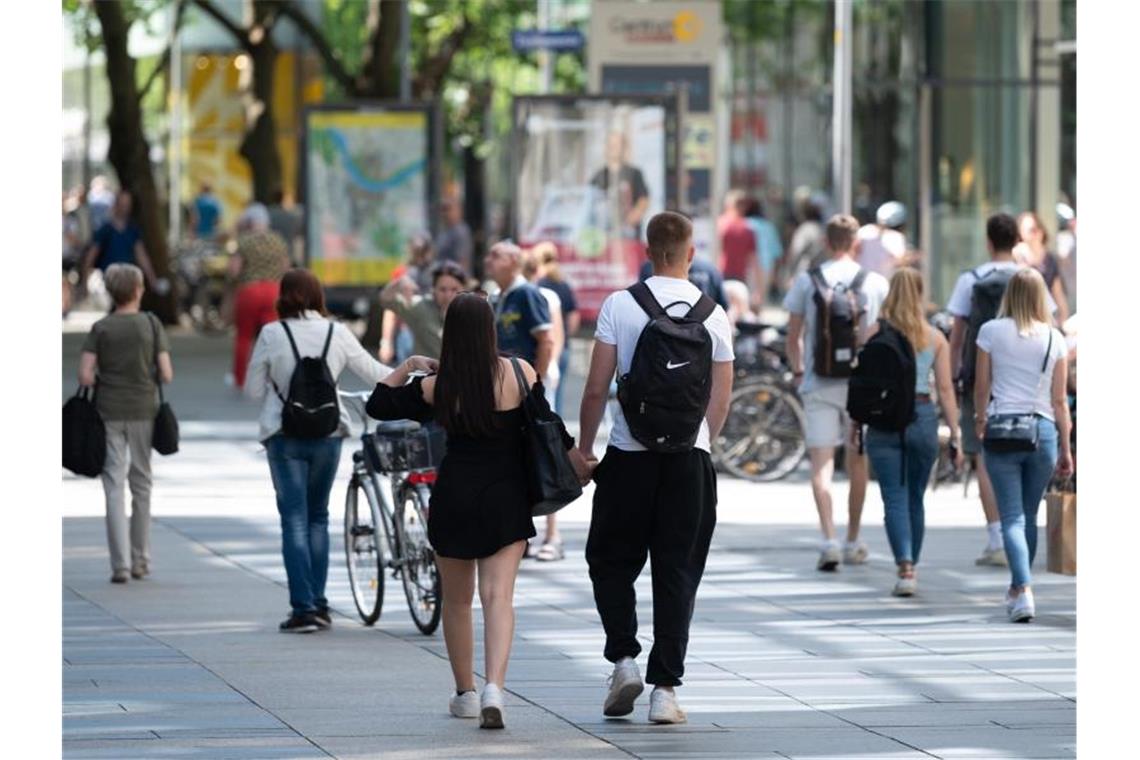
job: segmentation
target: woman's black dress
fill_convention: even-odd
[[[489,438],[477,438],[449,432],[446,453],[439,467],[430,502],[428,521],[428,537],[437,555],[450,558],[475,559],[489,557],[509,544],[535,536],[523,465],[522,429],[525,419],[522,406],[494,413],[501,423],[499,434]],[[383,420],[408,419],[425,422],[434,418],[433,407],[422,399],[422,378],[416,378],[409,384],[395,389],[379,383],[365,407],[371,417]],[[542,393],[541,385],[536,385],[531,392]]]

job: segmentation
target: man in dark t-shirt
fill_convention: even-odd
[[[521,275],[522,253],[516,244],[504,241],[495,244],[489,252],[486,261],[486,273],[500,287],[500,293],[494,303],[499,350],[505,354],[517,356],[531,363],[540,376],[546,377],[553,357],[552,321],[548,303],[539,290]]]
[[[81,269],[81,282],[85,282],[87,275],[93,266],[104,272],[111,264],[121,263],[138,265],[143,272],[149,286],[154,287],[156,280],[153,268],[141,239],[141,230],[131,219],[132,197],[129,191],[121,190],[116,197],[110,219],[94,233],[92,245],[87,250]]]
[[[649,205],[649,191],[641,170],[627,162],[628,143],[623,132],[615,131],[608,135],[606,147],[606,166],[597,171],[590,180],[590,184],[606,193],[614,224],[620,231],[622,238],[640,239],[642,222]]]

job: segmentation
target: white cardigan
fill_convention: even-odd
[[[287,335],[279,321],[263,326],[254,348],[248,369],[244,392],[250,398],[262,400],[262,407],[259,419],[259,440],[263,442],[280,431],[282,403],[272,384],[285,395],[296,363]],[[332,377],[336,380],[346,368],[369,384],[377,383],[393,371],[368,354],[355,336],[342,323],[334,323],[333,334],[326,360]],[[314,311],[307,311],[300,317],[287,320],[301,357],[320,356],[327,336],[330,321]],[[341,403],[340,408],[340,424],[334,436],[348,436],[349,422],[347,412]]]

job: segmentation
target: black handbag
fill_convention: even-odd
[[[554,513],[581,496],[582,488],[567,453],[573,442],[566,433],[563,422],[537,394],[531,393],[517,359],[512,358],[511,362],[523,397],[522,404],[525,416],[523,454],[528,480],[528,492],[532,501],[532,516],[540,516]]]
[[[95,399],[95,391],[91,387],[81,386],[75,395],[65,403],[62,412],[62,463],[65,468],[77,475],[91,477],[100,475],[104,467],[106,452],[106,435],[104,423],[96,408]]]
[[[159,341],[157,319],[154,315],[150,315],[153,336],[155,380],[158,387],[159,405],[154,421],[152,437],[152,448],[161,455],[169,455],[179,451],[179,428],[177,419],[170,405],[164,398],[162,379],[158,363]]]
[[[1039,437],[1038,416],[1035,412],[1028,413],[1010,413],[996,414],[988,418],[984,434],[983,445],[986,451],[999,452],[1031,452],[1037,450]],[[1053,341],[1052,328],[1050,328],[1047,347],[1041,370],[1043,381],[1046,377],[1046,371]],[[1041,389],[1038,385],[1038,395]]]

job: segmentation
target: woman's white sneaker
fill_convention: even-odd
[[[458,718],[471,719],[479,717],[480,713],[480,701],[478,693],[473,690],[457,694],[452,695],[449,701],[449,708],[451,715]]]
[[[687,722],[687,716],[677,702],[675,692],[659,688],[652,690],[650,701],[649,722],[661,724],[675,724]]]
[[[917,587],[917,580],[914,576],[907,578],[899,578],[896,583],[892,592],[893,595],[899,597],[911,597],[916,593]]]
[[[489,729],[504,729],[503,706],[503,696],[500,688],[495,683],[486,683],[481,696],[480,723],[480,728]]]
[[[1013,602],[1009,610],[1009,618],[1011,622],[1018,623],[1029,623],[1035,616],[1035,606],[1032,591],[1027,587]]]
[[[635,699],[644,691],[644,685],[635,660],[630,657],[623,657],[615,664],[613,672],[609,679],[610,684],[603,708],[603,714],[608,717],[620,717],[628,715],[633,712]]]

